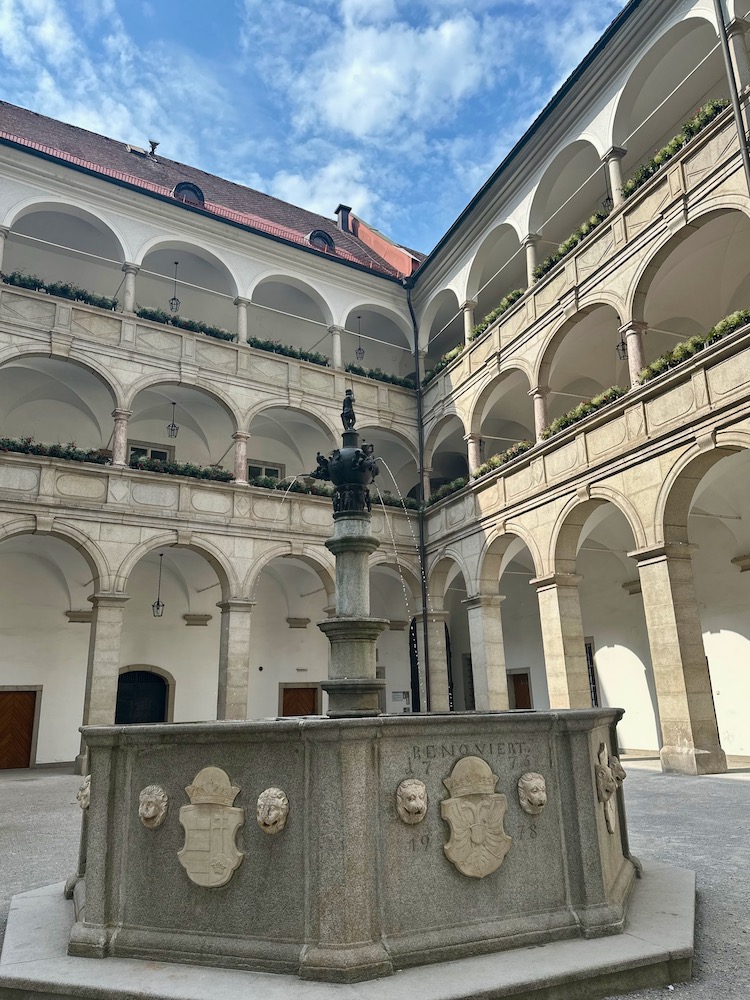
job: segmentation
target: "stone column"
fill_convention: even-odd
[[[476,433],[471,433],[463,437],[467,444],[467,456],[469,472],[470,474],[478,468],[482,464],[481,453],[481,446],[482,442],[481,435]]]
[[[428,660],[429,676],[429,712],[450,711],[450,701],[447,650],[445,639],[445,626],[450,613],[444,611],[427,611],[427,627],[428,657],[424,649],[423,616],[421,612],[415,615],[420,676],[424,674],[424,665]],[[425,705],[422,710],[428,710]]]
[[[418,357],[419,361],[418,370],[418,381],[420,386],[425,376],[427,360],[427,350],[418,350]]]
[[[10,227],[0,226],[0,270],[2,270],[4,252],[6,240],[10,233]]]
[[[341,326],[333,325],[328,328],[332,338],[331,359],[333,368],[340,370],[343,368],[342,357],[342,341],[341,336],[343,331]]]
[[[602,158],[607,170],[612,196],[613,208],[617,209],[624,201],[622,190],[623,182],[621,162],[627,152],[625,148],[613,146],[609,148]]]
[[[217,604],[221,611],[217,719],[243,720],[247,718],[247,706],[249,682],[249,666],[251,614],[256,602],[248,600],[231,599]]]
[[[247,444],[250,434],[244,431],[236,431],[232,436],[235,443],[235,454],[234,458],[235,472],[235,483],[243,485],[247,485],[247,477],[248,473],[247,462]]]
[[[509,710],[509,701],[501,613],[501,604],[505,598],[500,595],[479,595],[462,601],[467,610],[468,616],[472,668],[475,696],[475,707],[479,710]]]
[[[528,394],[533,399],[535,430],[535,437],[537,442],[542,441],[542,433],[548,425],[547,406],[546,399],[550,389],[546,386],[538,385],[531,389]]]
[[[234,304],[237,308],[237,327],[238,333],[237,335],[238,343],[248,343],[248,306],[252,303],[246,298],[238,297],[234,299]]]
[[[527,278],[527,287],[531,287],[535,283],[534,272],[538,262],[537,257],[537,249],[540,239],[540,235],[530,233],[524,239],[521,245],[525,250],[526,256]]]
[[[423,468],[423,497],[425,502],[428,500],[431,494],[431,480],[432,468]]]
[[[750,83],[750,62],[745,37],[750,25],[747,21],[741,18],[733,18],[727,26],[727,32],[732,63],[739,92],[744,92]]]
[[[721,747],[693,577],[691,545],[674,544],[630,553],[638,562],[645,617],[649,640],[662,735],[661,761],[663,770],[689,774],[721,773],[726,771],[726,757]]]
[[[317,624],[331,643],[328,680],[321,685],[329,695],[328,717],[379,716],[379,696],[385,682],[377,679],[376,643],[388,620],[370,617],[370,592],[369,557],[381,544],[371,533],[371,515],[366,509],[334,512],[334,535],[324,543],[336,558],[336,616]],[[347,434],[357,434],[351,431],[344,433],[345,447]]]
[[[537,588],[550,708],[577,709],[592,707],[578,587],[581,577],[574,574],[555,574],[530,581]]]
[[[122,271],[124,272],[123,303],[123,312],[132,314],[135,310],[136,294],[136,277],[140,270],[140,266],[126,261],[122,266]]]
[[[114,419],[114,427],[112,443],[112,465],[122,467],[128,464],[127,454],[128,450],[128,424],[129,418],[132,414],[132,410],[117,408],[111,414]]]
[[[119,675],[121,636],[125,602],[130,598],[127,594],[96,593],[89,599],[93,607],[89,644],[82,725],[114,725]],[[87,773],[87,755],[85,743],[82,739],[80,753],[76,760],[77,773]]]
[[[647,328],[647,323],[636,321],[630,321],[619,328],[619,333],[625,337],[627,348],[629,374],[631,389],[639,385],[639,373],[645,366],[645,358],[643,338]]]
[[[469,345],[472,330],[475,324],[475,310],[477,303],[472,300],[466,300],[460,307],[463,313],[464,327],[464,332],[465,344]]]

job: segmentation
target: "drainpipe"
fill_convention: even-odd
[[[732,106],[739,140],[739,144],[748,191],[750,194],[750,158],[745,130],[731,57],[722,0],[714,0],[714,7],[718,25],[718,32],[722,50]]]
[[[420,382],[418,327],[411,299],[411,290],[414,282],[409,278],[403,278],[403,284],[406,290],[407,302],[412,322],[414,339],[414,360],[415,366],[418,430],[418,439],[419,495],[420,505],[418,515],[419,551],[421,590],[423,645],[425,656],[424,670],[426,705],[419,708],[424,711],[430,711],[429,653],[427,616],[428,610],[428,599],[426,581],[426,558],[424,512],[424,467],[423,400],[423,389]]]

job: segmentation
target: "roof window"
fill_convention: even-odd
[[[188,205],[203,208],[205,203],[203,192],[197,185],[187,182],[181,182],[174,187],[173,194],[174,198]]]
[[[308,242],[317,249],[326,252],[333,253],[335,250],[335,245],[331,236],[326,232],[322,230],[313,230],[307,237]]]

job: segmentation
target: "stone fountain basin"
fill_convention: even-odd
[[[351,982],[385,975],[402,968],[572,937],[594,937],[621,932],[636,865],[629,858],[621,789],[616,794],[608,831],[604,805],[598,801],[594,768],[601,743],[616,755],[615,728],[622,709],[390,716],[367,719],[304,719],[86,728],[83,735],[90,753],[91,801],[86,825],[86,877],[75,887],[76,913],[68,953],[92,957],[117,956],[281,973],[334,982]],[[500,867],[483,877],[469,877],[458,870],[444,852],[452,832],[441,814],[441,803],[452,796],[444,783],[459,760],[470,755],[486,761],[498,777],[494,792],[507,798],[504,831],[513,840]],[[234,835],[242,860],[226,884],[209,888],[193,883],[177,856],[186,841],[179,810],[191,803],[185,789],[207,765],[222,768],[239,790],[232,807],[244,810],[244,822]],[[290,808],[284,831],[270,836],[256,822],[257,796],[268,787],[284,789]],[[398,817],[395,790],[410,776],[425,782],[429,806],[424,821],[409,826]],[[155,783],[170,797],[166,819],[158,829],[145,828],[138,816],[139,791]],[[541,816],[523,812],[516,789],[519,777],[530,770],[545,776],[548,800]],[[470,836],[480,842],[485,834],[478,827]]]

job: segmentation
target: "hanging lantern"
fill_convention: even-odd
[[[624,334],[620,333],[620,339],[616,346],[616,350],[617,356],[620,361],[624,361],[628,359],[628,349]]]
[[[172,417],[171,421],[167,426],[167,431],[169,439],[174,439],[177,437],[180,427],[176,425],[175,418],[175,413],[176,403],[172,401]]]
[[[177,313],[180,307],[180,301],[177,295],[177,285],[178,263],[176,260],[174,263],[175,270],[173,295],[169,301],[169,307],[172,312]]]
[[[355,356],[357,361],[361,363],[365,356],[365,351],[362,347],[361,342],[361,315],[357,315],[358,327],[358,346],[355,351]]]
[[[159,553],[159,568],[157,594],[156,601],[151,604],[153,616],[158,618],[162,617],[165,605],[160,598],[161,581],[162,577],[163,553]]]

